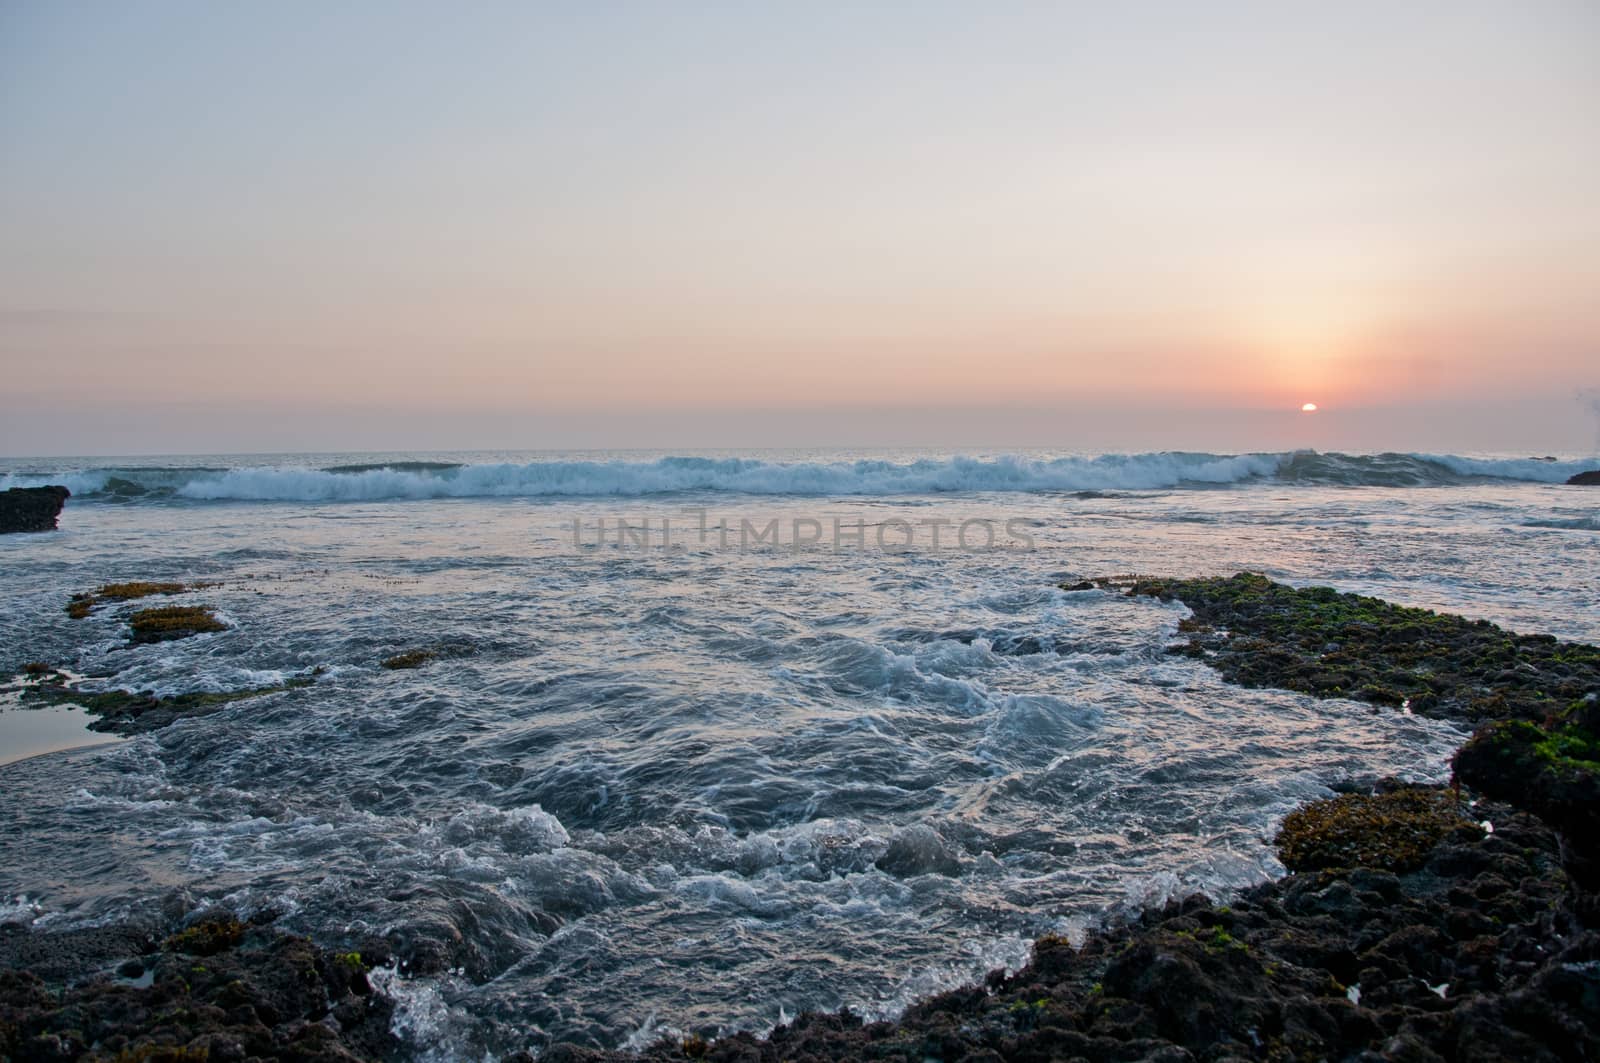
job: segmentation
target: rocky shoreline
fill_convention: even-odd
[[[339,954],[267,926],[241,924],[226,913],[206,913],[165,937],[158,926],[137,923],[51,933],[0,925],[0,1058],[19,1060],[112,1060],[151,1063],[209,1060],[284,1059],[324,1062],[393,1057],[401,1048],[390,1028],[394,1004],[372,989],[366,972],[389,959],[381,944]]]
[[[1416,712],[1458,720],[1478,728],[1456,759],[1456,786],[1430,789],[1385,782],[1306,806],[1288,818],[1276,844],[1290,875],[1221,903],[1193,897],[1075,942],[1041,938],[1027,968],[920,1003],[895,1022],[866,1024],[848,1014],[803,1016],[767,1035],[662,1040],[641,1054],[651,1060],[1228,1060],[1579,1060],[1600,1058],[1600,933],[1596,932],[1595,788],[1600,777],[1600,649],[1320,588],[1294,589],[1242,573],[1229,579],[1173,580],[1130,577],[1074,584],[1073,591],[1154,596],[1181,601],[1193,611],[1172,651],[1205,660],[1231,682],[1367,701],[1378,711]],[[343,954],[215,911],[166,926],[55,932],[0,926],[0,1056],[16,1059],[395,1058],[403,1049],[389,1029],[392,1005],[366,981],[369,968],[407,959],[376,940]],[[626,1061],[640,1056],[555,1045],[544,1059]]]

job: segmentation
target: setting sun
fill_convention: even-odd
[[[1076,3],[341,0],[333,3],[0,1],[0,794],[0,1063],[109,1046],[119,1058],[312,1055],[373,1063],[409,1058],[762,1059],[1161,1057],[1600,1059],[1600,619],[1594,574],[1600,558],[1600,0]]]

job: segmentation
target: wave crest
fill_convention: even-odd
[[[0,488],[62,482],[78,497],[124,502],[162,499],[332,502],[483,497],[639,496],[707,492],[749,495],[874,496],[966,492],[1028,492],[1180,489],[1258,483],[1388,487],[1439,486],[1500,480],[1559,483],[1594,463],[1399,453],[1367,455],[1296,451],[1234,455],[1173,452],[1049,458],[1018,457],[925,459],[901,463],[882,460],[778,463],[752,458],[669,457],[653,461],[537,461],[524,464],[458,464],[443,462],[401,462],[327,467],[239,466],[230,468],[116,467],[9,474],[0,479]]]

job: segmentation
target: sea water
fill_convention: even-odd
[[[1047,931],[1070,935],[1178,893],[1230,891],[1281,873],[1269,843],[1283,814],[1344,780],[1445,778],[1462,730],[1391,709],[1225,685],[1204,663],[1168,654],[1183,606],[1060,585],[1111,573],[1226,574],[1243,568],[1592,642],[1600,638],[1600,495],[1559,482],[1592,463],[1494,456],[1273,454],[1023,455],[798,452],[673,454],[391,454],[1,462],[0,487],[59,481],[74,490],[56,534],[0,537],[0,673],[37,659],[97,677],[89,684],[172,694],[314,681],[102,748],[0,765],[0,915],[47,930],[220,904],[337,945],[374,933],[446,956],[449,970],[380,972],[379,983],[401,1003],[395,1025],[418,1055],[475,1057],[564,1040],[607,1046],[638,1044],[666,1031],[760,1030],[808,1008],[891,1017],[913,1000],[1026,961],[1030,940]],[[215,605],[227,632],[130,647],[121,605],[74,622],[62,610],[69,594],[127,578],[214,582],[182,600]],[[418,670],[384,670],[380,661],[410,648],[438,654]]]

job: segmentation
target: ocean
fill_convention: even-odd
[[[0,536],[0,675],[41,660],[89,677],[88,685],[174,694],[310,682],[121,741],[0,763],[0,919],[63,928],[222,904],[334,945],[375,933],[439,964],[378,975],[400,1004],[396,1026],[420,1058],[474,1058],[563,1041],[637,1046],[666,1031],[763,1030],[807,1008],[892,1016],[917,999],[1026,961],[1031,940],[1049,931],[1070,937],[1185,891],[1219,895],[1282,873],[1270,841],[1284,813],[1342,783],[1388,775],[1440,781],[1465,733],[1451,724],[1351,702],[1227,686],[1201,662],[1169,654],[1184,607],[1060,585],[1111,573],[1220,574],[1246,569],[1589,642],[1600,641],[1600,493],[1560,483],[1597,462],[1507,456],[1175,453],[1115,455],[812,452],[360,454],[0,460],[0,487],[64,482],[73,492],[56,534]],[[212,583],[176,601],[213,604],[228,631],[130,647],[123,607],[68,619],[67,596],[131,578]],[[437,654],[420,669],[389,671],[380,661],[412,648]]]

